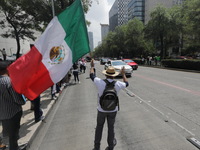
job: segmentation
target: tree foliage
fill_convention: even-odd
[[[107,36],[100,46],[97,47],[93,55],[98,56],[101,54],[101,56],[108,57],[118,58],[123,57],[130,58],[135,57],[139,57],[142,55],[146,54],[149,49],[146,47],[149,47],[149,43],[146,43],[144,40],[144,35],[143,31],[144,27],[143,23],[137,19],[133,19],[126,24],[121,26],[116,27],[115,31],[113,32],[109,32]]]
[[[1,36],[5,38],[12,38],[16,39],[17,47],[17,55],[16,53],[17,59],[20,55],[20,40],[26,39],[30,39],[35,40],[36,38],[34,35],[34,31],[38,31],[42,32],[53,17],[51,0],[1,0],[0,3],[0,12],[2,20],[0,22],[0,27],[6,29],[7,29]],[[54,2],[55,12],[56,15],[60,13],[61,11],[73,3],[74,0],[56,0],[58,1]],[[84,11],[86,12],[88,11],[90,6],[91,6],[92,0],[82,0],[83,4]]]
[[[126,24],[120,27],[117,27],[115,31],[108,34],[107,38],[102,42],[103,47],[101,46],[97,47],[98,54],[106,54],[102,56],[118,57],[120,53],[121,54],[126,57],[137,57],[151,55],[159,55],[163,58],[166,58],[169,50],[171,50],[174,54],[179,55],[194,55],[200,52],[200,0],[186,0],[183,5],[175,5],[170,8],[166,8],[162,6],[158,6],[151,12],[150,16],[151,18],[147,24],[143,25],[139,20],[135,19],[130,21]],[[106,51],[101,48],[106,48]],[[104,53],[99,52],[104,50]]]

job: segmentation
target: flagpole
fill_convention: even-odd
[[[55,12],[54,5],[54,0],[51,0],[52,6],[52,10],[53,18],[55,16]]]

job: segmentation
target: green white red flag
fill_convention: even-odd
[[[34,45],[28,53],[22,56],[10,65],[8,69],[12,84],[15,90],[19,93],[25,95],[28,99],[32,100],[36,98],[40,94],[48,88],[54,84],[60,81],[67,73],[75,62],[84,55],[90,52],[88,34],[83,10],[82,5],[80,0],[75,0],[72,5],[67,8],[61,13],[57,16],[54,17],[48,25],[46,29],[42,34],[40,38],[36,41]]]

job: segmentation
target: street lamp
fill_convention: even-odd
[[[51,0],[52,5],[52,9],[53,17],[55,16],[55,12],[54,5],[54,0]]]
[[[10,51],[11,56],[13,56],[12,51],[13,46],[12,48],[11,46]]]

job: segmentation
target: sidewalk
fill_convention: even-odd
[[[28,100],[24,106],[23,104],[23,114],[21,120],[21,126],[19,136],[20,134],[20,138],[18,141],[19,146],[26,144],[30,144],[29,143],[37,132],[38,129],[42,123],[42,121],[40,121],[37,123],[36,124],[34,118],[34,114],[33,110],[30,110],[31,106],[31,102],[29,101]],[[43,115],[46,116],[56,101],[51,99],[51,88],[49,88],[41,94],[41,107],[43,111]],[[7,145],[8,148],[8,138],[3,138],[3,142]],[[0,122],[0,135],[2,138],[2,125]],[[59,97],[59,93],[58,93],[55,95]],[[63,87],[61,87],[61,92],[63,89]],[[45,118],[43,121],[45,122]]]

